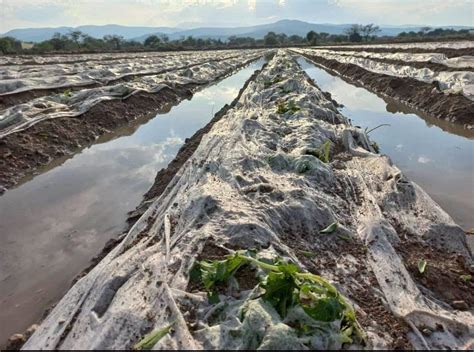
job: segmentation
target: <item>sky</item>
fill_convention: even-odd
[[[189,28],[203,26],[244,26],[268,23],[283,19],[296,19],[316,23],[370,23],[396,25],[408,24],[425,25],[459,25],[474,26],[474,0],[301,0],[0,0],[0,33],[16,28],[37,27],[46,27],[112,24],[159,27],[164,26]]]

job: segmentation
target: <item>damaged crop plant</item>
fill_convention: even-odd
[[[296,265],[279,258],[271,260],[257,257],[257,253],[253,251],[238,251],[220,260],[203,260],[196,263],[191,272],[191,281],[200,282],[208,293],[209,304],[216,304],[220,302],[219,293],[226,286],[238,287],[238,281],[235,277],[245,271],[256,272],[258,277],[258,283],[253,290],[246,304],[242,305],[239,316],[241,321],[245,321],[247,310],[248,302],[259,299],[276,311],[282,322],[291,328],[301,343],[310,348],[322,347],[313,340],[325,334],[340,344],[349,343],[364,344],[364,335],[357,321],[354,309],[337,289],[325,279],[319,276],[308,272],[304,272]]]

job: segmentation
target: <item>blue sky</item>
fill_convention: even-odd
[[[463,25],[474,26],[474,0],[302,0],[0,0],[0,33],[14,28],[35,27],[77,26],[87,24],[111,24],[154,26],[242,26],[267,23],[282,19],[297,19],[320,23],[370,23],[398,25],[403,24],[438,25]]]

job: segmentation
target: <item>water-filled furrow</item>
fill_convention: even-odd
[[[370,133],[372,140],[376,141],[382,153],[389,155],[397,166],[411,179],[416,182],[453,217],[455,221],[466,229],[474,228],[474,220],[471,216],[474,212],[474,193],[472,176],[474,172],[474,132],[462,128],[442,120],[436,119],[388,98],[382,98],[363,88],[354,85],[314,65],[303,58],[299,58],[298,62],[321,89],[330,93],[337,102],[343,105],[340,112],[352,119],[352,123],[368,129],[383,125]]]
[[[0,249],[0,323],[1,327],[0,346],[12,334],[23,330],[30,324],[38,320],[47,307],[61,297],[74,277],[87,266],[91,258],[98,254],[107,241],[121,232],[126,225],[127,214],[139,204],[142,196],[152,184],[157,171],[167,165],[174,157],[187,138],[210,121],[214,113],[233,100],[241,87],[254,71],[264,65],[262,58],[216,84],[196,93],[191,100],[185,101],[137,127],[138,122],[114,132],[112,136],[105,136],[103,140],[66,161],[62,160],[63,164],[38,176],[16,188],[8,191],[0,199],[0,233],[2,237],[2,245]]]

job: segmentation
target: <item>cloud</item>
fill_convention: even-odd
[[[219,26],[238,26],[260,24],[279,19],[297,19],[321,23],[364,23],[373,22],[378,24],[463,25],[472,25],[473,0],[296,0],[0,0],[0,31],[4,32],[12,28],[46,26],[75,26],[87,24],[108,24],[113,23],[125,25],[158,26],[175,26],[181,23],[192,23],[196,25]]]

